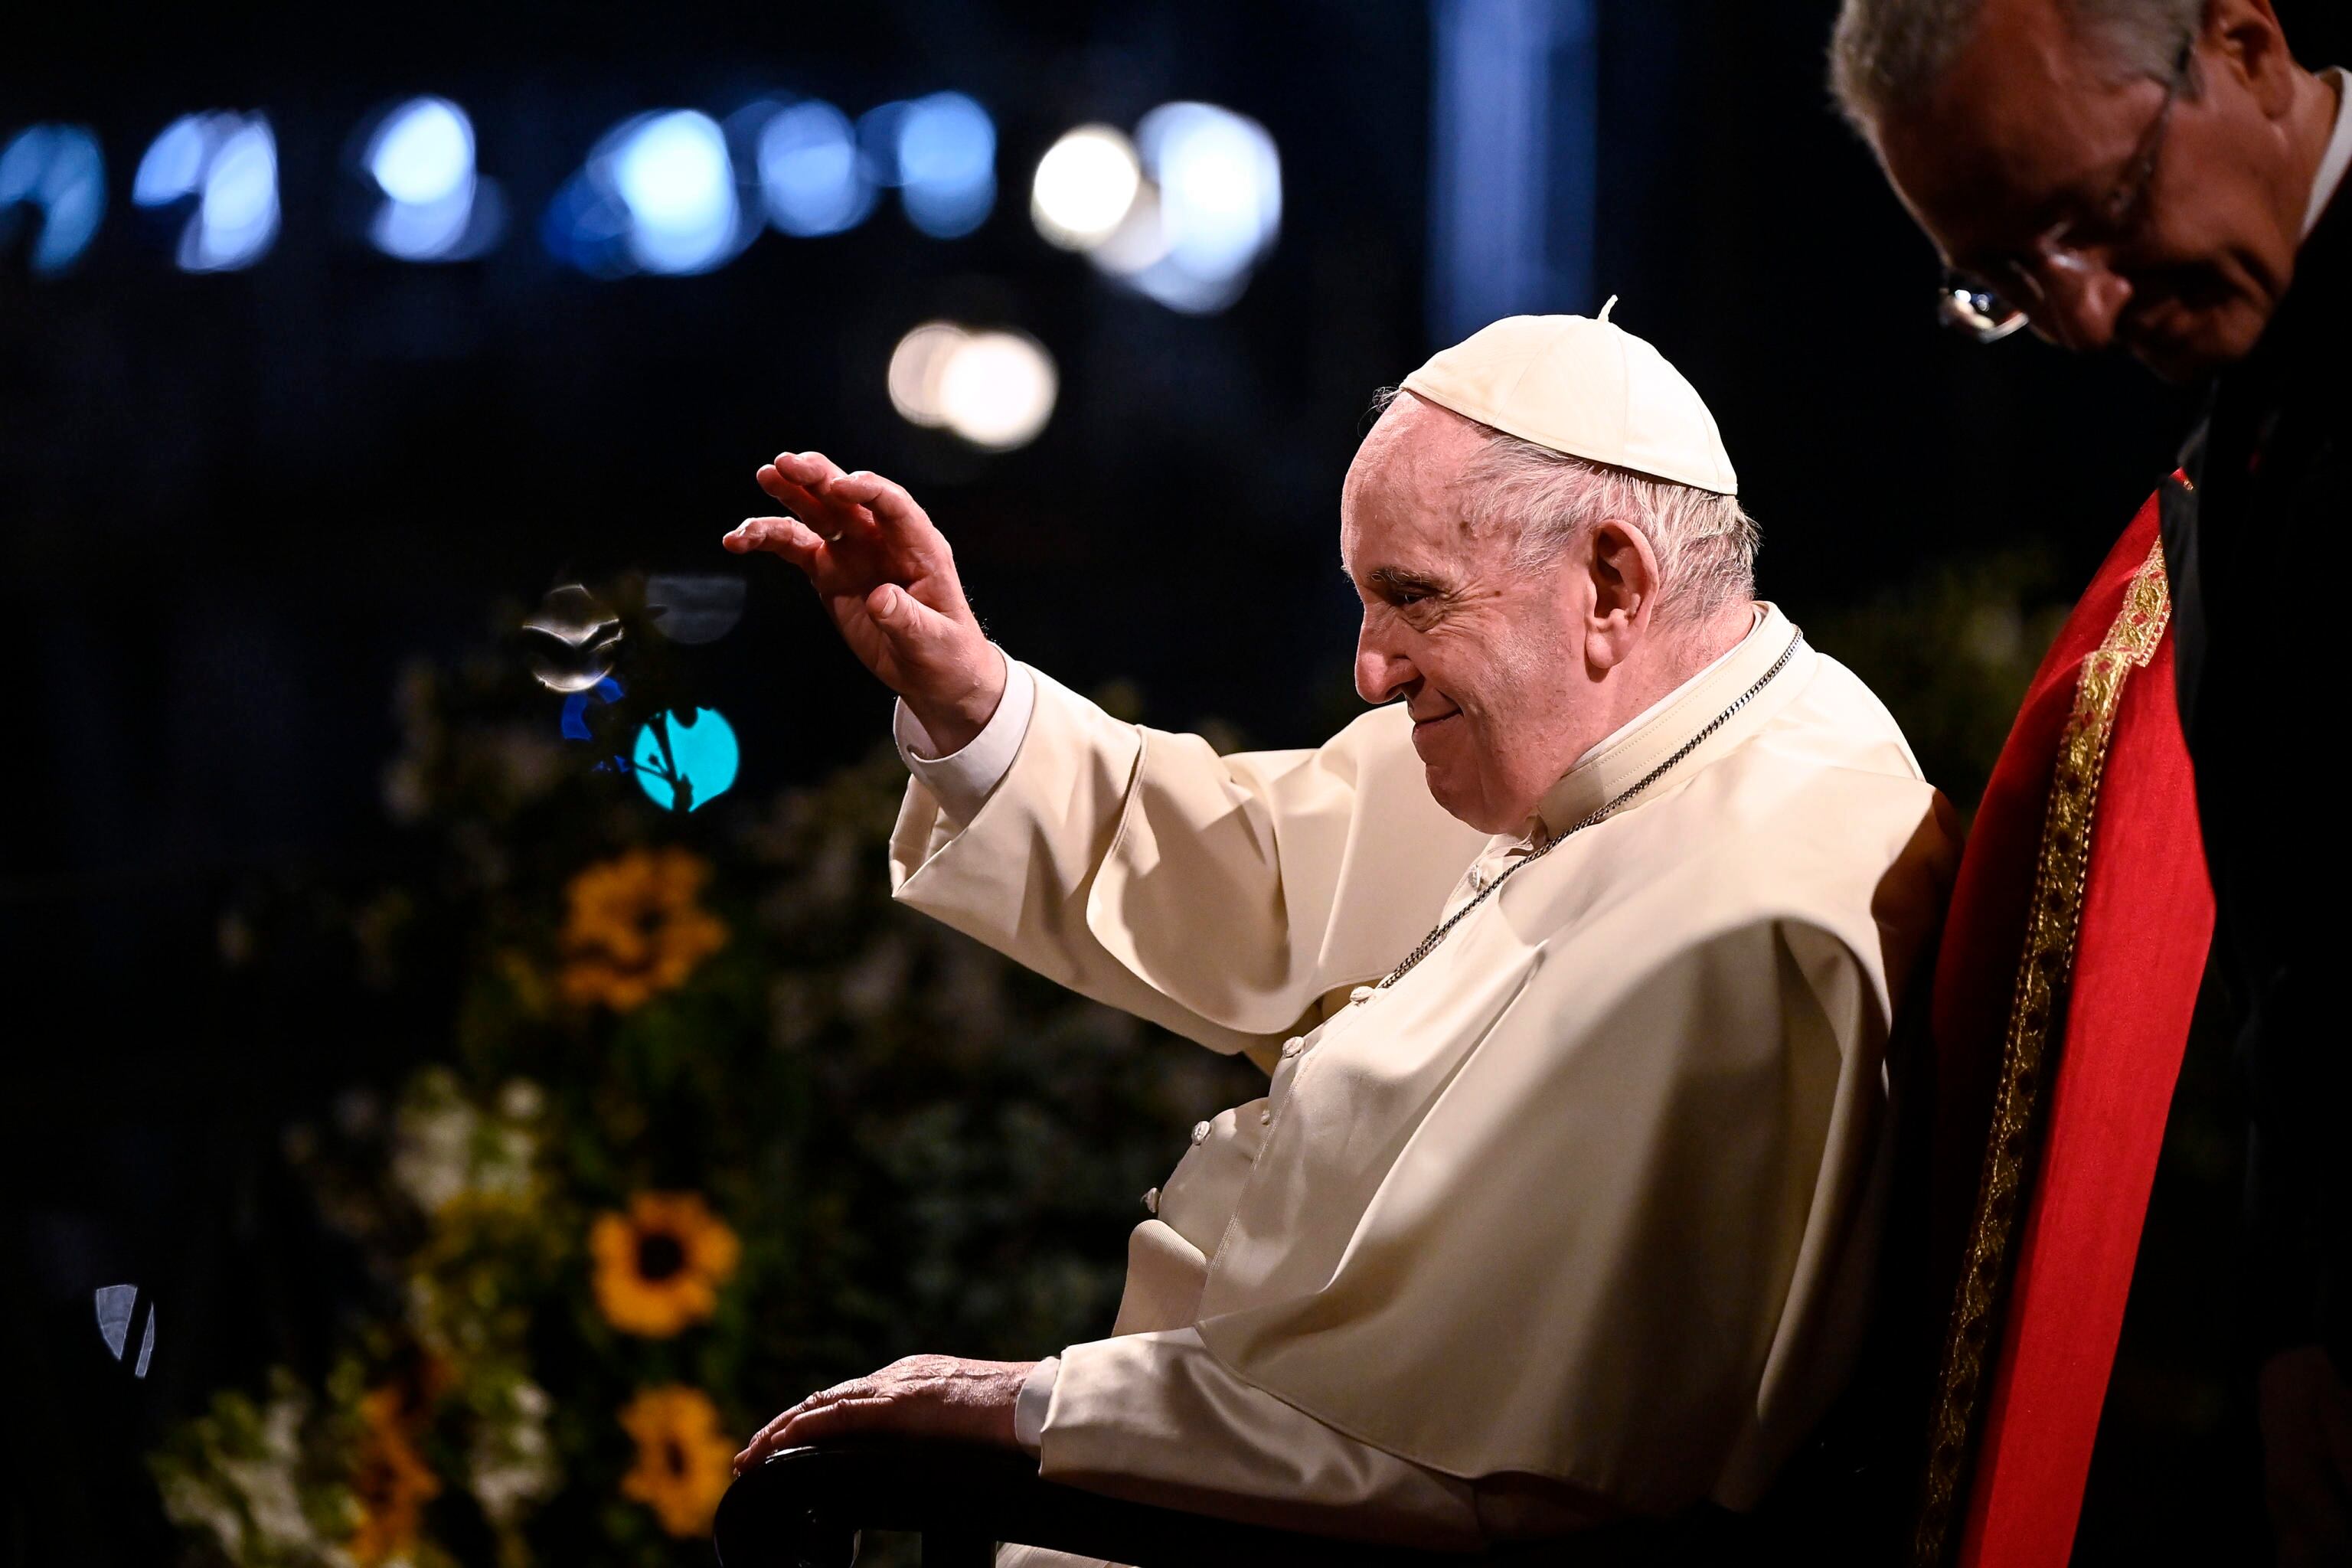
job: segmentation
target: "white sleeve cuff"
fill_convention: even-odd
[[[960,825],[969,824],[1009,772],[1026,732],[1036,700],[1035,679],[1026,666],[1003,655],[1006,674],[1005,688],[996,710],[980,733],[960,750],[944,757],[931,755],[935,743],[901,700],[895,708],[893,726],[898,751],[910,772],[939,802],[945,814]]]
[[[1059,1357],[1049,1357],[1035,1364],[1017,1395],[1014,1415],[1014,1432],[1017,1443],[1025,1453],[1034,1458],[1040,1452],[1042,1436],[1059,1369]]]

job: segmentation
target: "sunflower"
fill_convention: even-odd
[[[696,898],[710,873],[706,862],[680,847],[633,848],[616,858],[589,866],[574,876],[567,890],[569,908],[562,939],[565,960],[560,984],[566,999],[580,1005],[601,1004],[621,1013],[635,1009],[658,993],[680,986],[702,961],[724,946],[730,934],[724,923],[699,907]]]
[[[624,1496],[652,1507],[666,1532],[680,1538],[698,1536],[708,1531],[720,1499],[730,1480],[736,1444],[721,1434],[715,1405],[701,1391],[688,1386],[673,1384],[643,1390],[620,1412],[619,1421],[637,1445],[637,1460],[620,1483]]]
[[[740,1248],[736,1234],[711,1213],[699,1194],[642,1193],[633,1196],[627,1214],[606,1211],[593,1220],[589,1240],[594,1266],[593,1290],[600,1311],[616,1330],[648,1337],[666,1338],[713,1315],[718,1289],[735,1272]]]
[[[409,1428],[405,1400],[400,1388],[387,1385],[367,1392],[357,1407],[361,1425],[358,1456],[351,1483],[359,1513],[359,1523],[348,1545],[352,1557],[363,1568],[370,1568],[409,1554],[419,1541],[422,1506],[441,1492],[441,1483],[417,1453]]]

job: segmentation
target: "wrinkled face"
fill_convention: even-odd
[[[2221,6],[2238,25],[2210,24],[2196,44],[2189,76],[2168,108],[2166,80],[2121,77],[2098,44],[2070,32],[2054,0],[1987,0],[1975,36],[1932,93],[1887,113],[1875,138],[1890,180],[1949,265],[1990,285],[2027,310],[2036,331],[2072,349],[2125,348],[2167,379],[2179,380],[2242,357],[2252,347],[2292,276],[2309,169],[2296,152],[2290,62],[2265,6]]]
[[[1564,563],[1529,572],[1514,570],[1508,529],[1474,537],[1464,518],[1463,468],[1484,448],[1485,436],[1467,421],[1407,394],[1399,396],[1364,442],[1348,475],[1342,497],[1342,563],[1363,605],[1355,668],[1358,691],[1370,703],[1404,699],[1414,725],[1412,738],[1434,799],[1456,818],[1492,833],[1517,829],[1581,751],[1574,710],[1583,691],[1578,628],[1592,596]]]

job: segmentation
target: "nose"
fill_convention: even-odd
[[[2108,265],[2062,253],[2047,257],[2039,275],[2048,305],[2041,324],[2063,346],[2081,353],[2106,350],[2114,342],[2118,321],[2133,293],[2130,282]]]
[[[1361,700],[1373,706],[1394,700],[1420,679],[1418,671],[1408,656],[1391,644],[1375,623],[1375,616],[1368,612],[1361,626],[1354,664],[1356,688]]]

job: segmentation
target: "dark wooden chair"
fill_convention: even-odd
[[[938,1441],[847,1441],[780,1452],[736,1481],[721,1501],[713,1542],[722,1568],[851,1568],[863,1531],[918,1534],[926,1568],[985,1568],[998,1542],[1018,1542],[1143,1568],[1456,1568],[1478,1563],[1521,1568],[1694,1568],[1803,1562],[1814,1568],[1891,1562],[1917,1478],[1909,1446],[1865,1436],[1852,1403],[1832,1424],[1844,1434],[1815,1440],[1763,1508],[1744,1516],[1708,1507],[1671,1521],[1629,1521],[1554,1542],[1517,1543],[1477,1554],[1414,1551],[1235,1522],[1168,1507],[1120,1500],[1040,1479],[1034,1459],[1004,1450]]]

